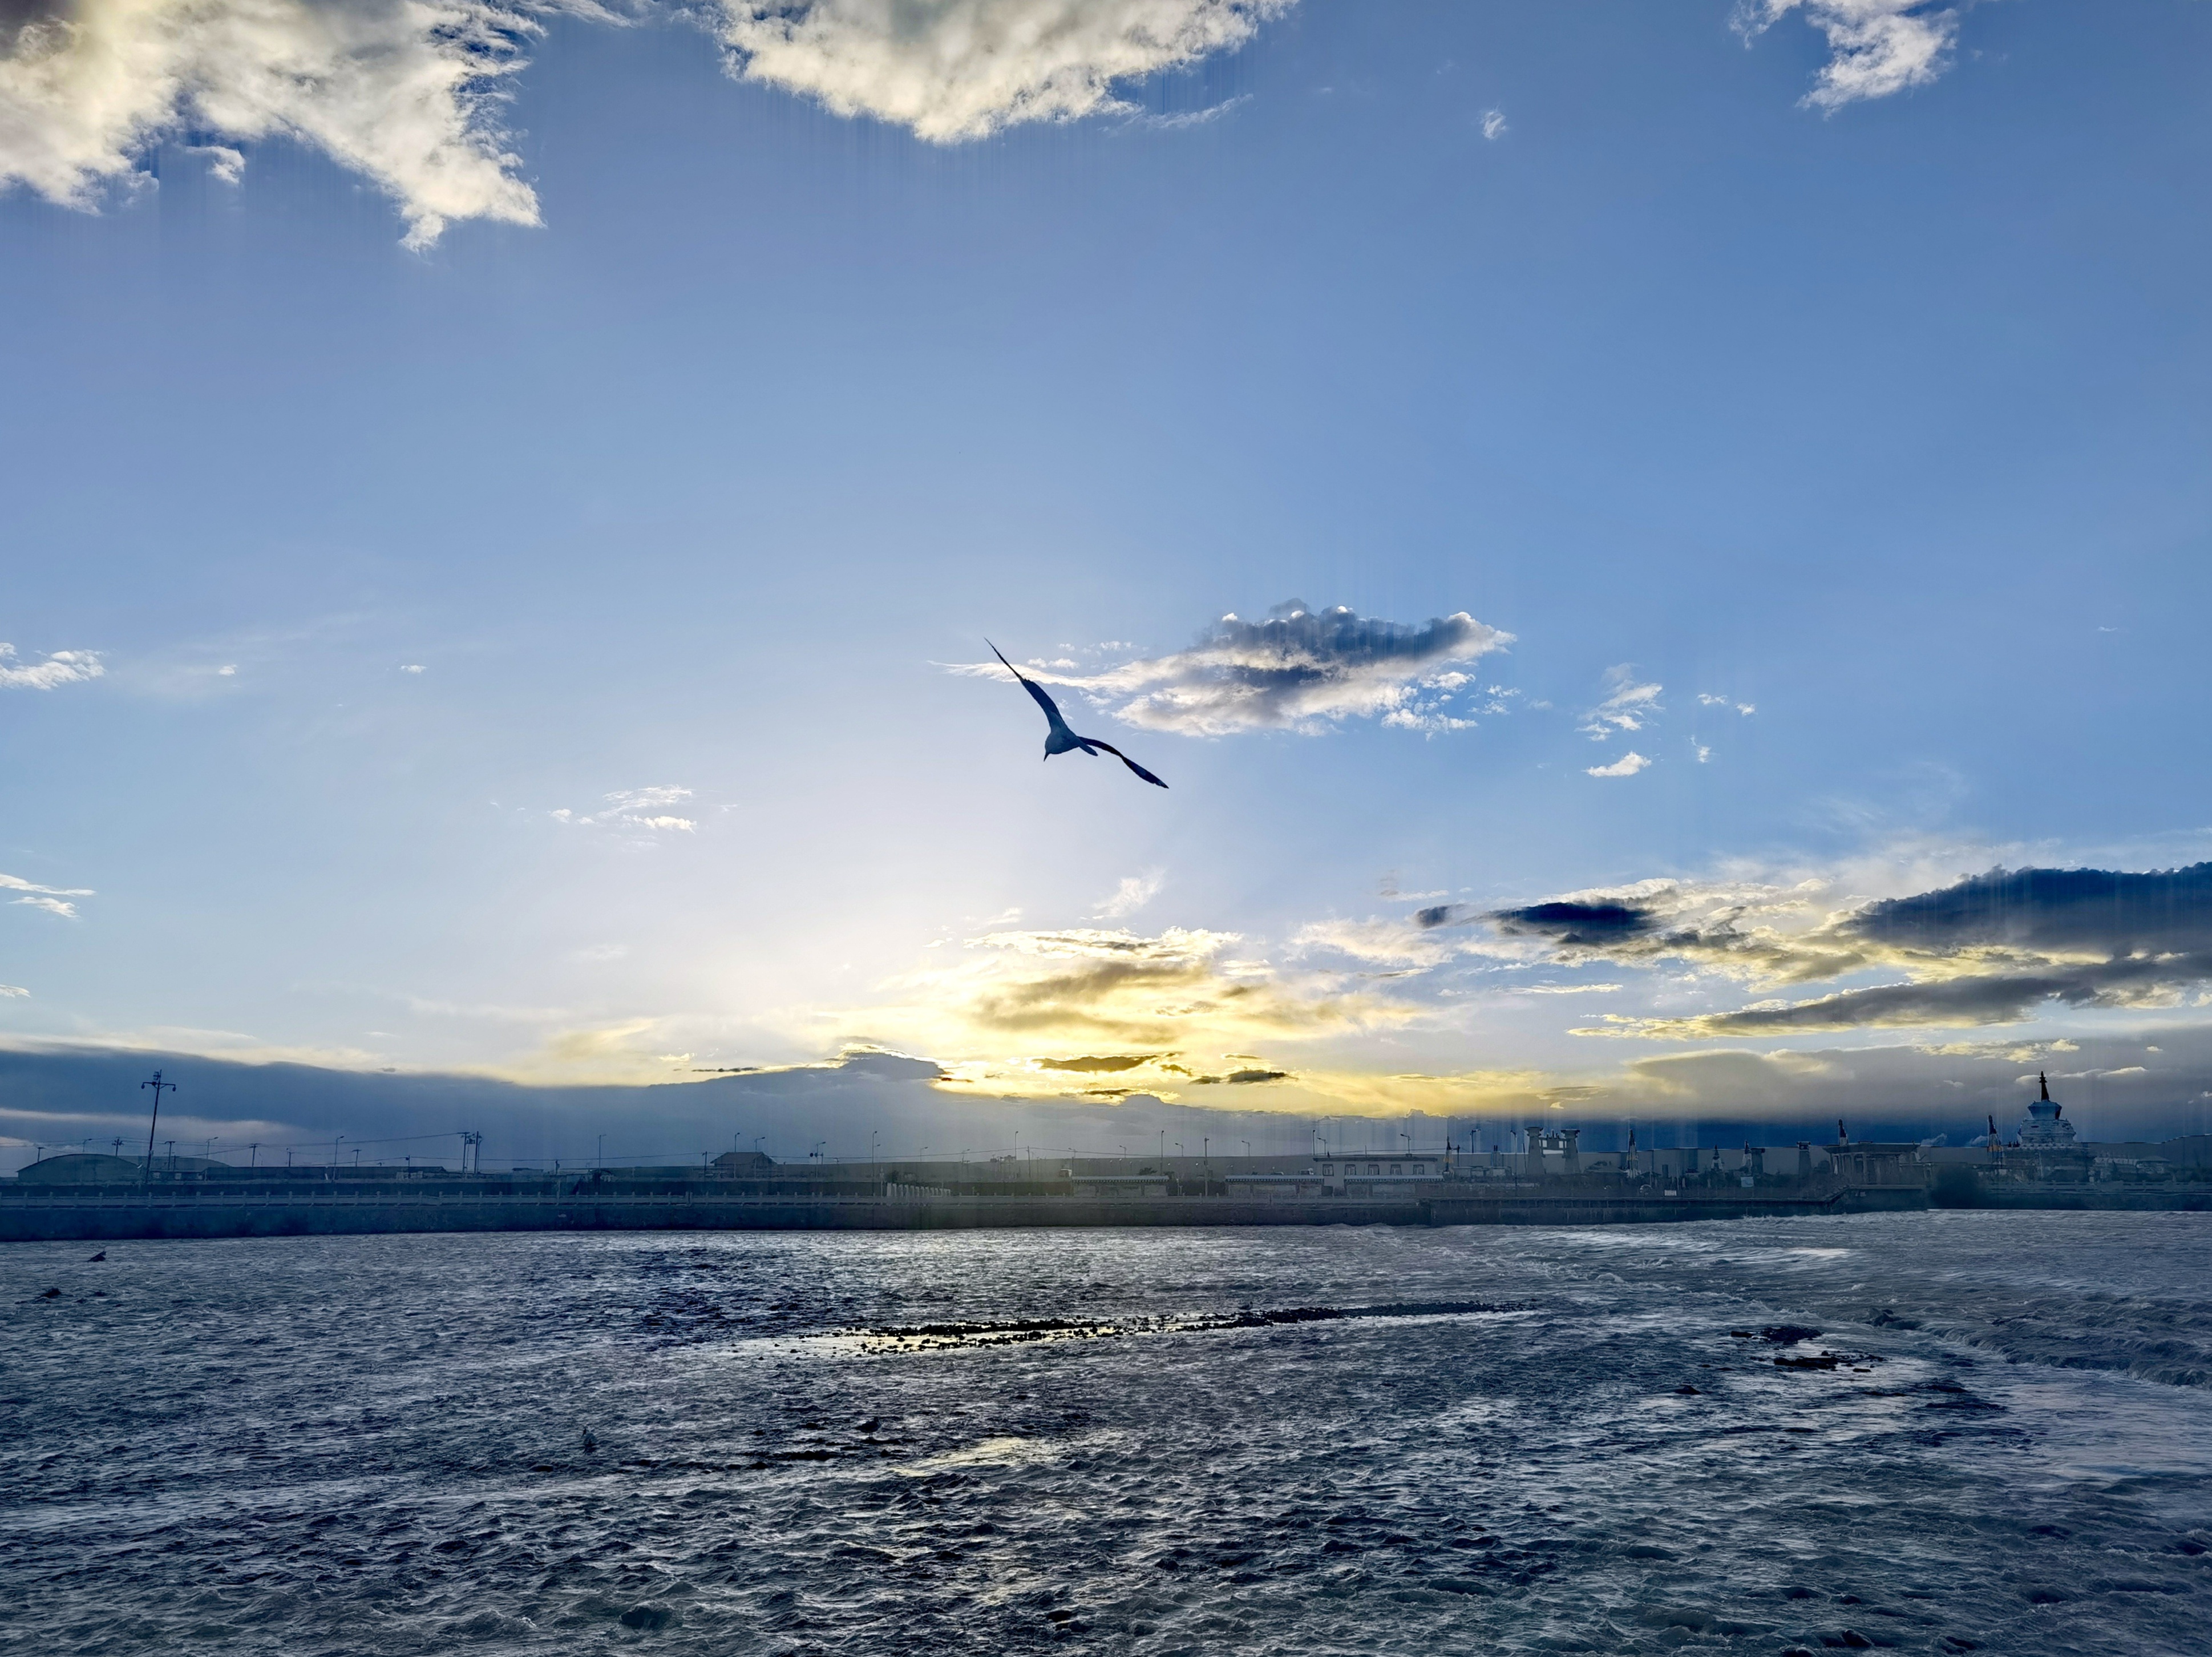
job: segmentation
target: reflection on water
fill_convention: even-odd
[[[330,1238],[107,1245],[13,1245],[0,1254],[0,1631],[37,1649],[119,1653],[825,1653],[1061,1648],[1098,1652],[1790,1649],[2130,1653],[2203,1651],[2212,1595],[2212,1217],[1960,1213],[1580,1231],[1499,1229]]]

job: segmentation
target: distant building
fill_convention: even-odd
[[[70,1153],[46,1157],[19,1170],[16,1178],[21,1182],[33,1184],[112,1183],[143,1181],[145,1177],[143,1160],[100,1154]],[[165,1159],[155,1159],[158,1169]],[[194,1163],[203,1159],[182,1159]]]
[[[2023,1149],[2059,1150],[2074,1148],[2077,1137],[2074,1125],[2063,1120],[2063,1106],[2052,1102],[2048,1090],[2047,1076],[2039,1072],[2040,1098],[2031,1105],[2019,1131],[2018,1144]]]
[[[1322,1171],[1324,1177],[1337,1177],[1340,1168],[1343,1176],[1434,1178],[1432,1171],[1440,1166],[1437,1157],[1410,1157],[1402,1156],[1393,1157],[1324,1157]]]

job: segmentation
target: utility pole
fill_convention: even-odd
[[[153,1150],[161,1097],[162,1089],[175,1090],[177,1083],[163,1081],[161,1071],[156,1070],[150,1080],[140,1083],[142,1089],[152,1088],[154,1101],[152,1115],[150,1119],[147,1156],[144,1177],[150,1181],[153,1165]]]

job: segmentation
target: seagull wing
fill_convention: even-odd
[[[1164,781],[1112,745],[1098,739],[1078,737],[1079,741],[1087,748],[1097,750],[1113,755],[1119,759],[1140,779],[1146,782],[1164,789],[1170,786]]]
[[[1054,701],[1043,689],[1021,674],[992,643],[994,652],[1028,691],[1042,708],[1051,725],[1060,728],[1065,728],[1064,719]]]

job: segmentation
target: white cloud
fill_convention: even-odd
[[[238,669],[235,664],[221,665],[216,669],[216,672],[219,677],[234,677],[237,674]]]
[[[401,665],[398,671],[412,675],[420,675],[427,671],[426,665],[419,664]]]
[[[5,9],[13,39],[0,46],[0,187],[18,183],[59,204],[90,209],[109,188],[144,186],[143,158],[158,143],[185,140],[220,180],[242,182],[252,143],[282,137],[310,146],[378,185],[398,204],[413,248],[433,244],[449,223],[474,218],[537,225],[539,206],[501,126],[506,85],[524,67],[523,47],[556,14],[612,22],[650,0],[14,0]],[[1114,85],[1239,46],[1294,0],[721,0],[707,12],[734,75],[814,98],[842,114],[876,116],[937,143],[977,138],[1020,123],[1132,112]],[[1189,124],[1219,116],[1238,100],[1159,124]]]
[[[1691,744],[1696,762],[1701,764],[1709,763],[1711,751],[1711,746],[1698,743],[1692,737]]]
[[[1155,130],[1173,130],[1208,124],[1229,114],[1250,101],[1250,94],[1242,94],[1200,109],[1172,115],[1136,115],[1132,117],[1132,124]]]
[[[556,820],[570,826],[613,828],[691,833],[696,830],[696,820],[654,809],[678,804],[692,797],[693,791],[686,787],[663,786],[611,792],[603,797],[606,804],[595,814],[580,814],[564,807],[550,813]]]
[[[1707,707],[1732,707],[1741,715],[1748,716],[1756,712],[1755,705],[1746,702],[1735,702],[1729,696],[1701,692],[1698,697],[1698,704]]]
[[[187,153],[206,156],[211,176],[226,184],[235,185],[242,184],[246,158],[239,149],[222,145],[203,145],[189,147]]]
[[[1101,901],[1092,913],[1095,918],[1121,919],[1143,908],[1159,893],[1164,884],[1164,871],[1155,870],[1143,875],[1126,877],[1120,881],[1115,892]]]
[[[1481,117],[1480,128],[1482,137],[1486,140],[1494,141],[1509,130],[1507,120],[1500,110],[1493,108],[1485,112]]]
[[[1632,750],[1611,764],[1585,768],[1588,775],[1599,778],[1615,778],[1632,775],[1647,768],[1651,762],[1649,759]]]
[[[1664,687],[1658,683],[1637,683],[1633,664],[1620,664],[1605,671],[1601,684],[1607,694],[1588,714],[1588,723],[1578,728],[1596,741],[1605,741],[1617,732],[1632,732],[1644,729],[1655,714],[1665,711],[1658,701]]]
[[[39,908],[66,919],[78,919],[76,907],[68,899],[94,895],[91,889],[56,889],[32,883],[14,876],[0,873],[0,889],[25,894],[12,900],[15,904]]]
[[[1077,689],[1127,724],[1207,737],[1271,728],[1316,735],[1348,717],[1375,717],[1394,725],[1431,731],[1462,728],[1473,723],[1450,711],[1455,699],[1484,695],[1468,677],[1452,669],[1512,643],[1513,636],[1460,611],[1417,627],[1358,616],[1346,606],[1317,612],[1296,599],[1277,605],[1259,622],[1225,615],[1202,642],[1174,654],[1132,662],[1089,676],[1024,665],[1031,678]],[[994,662],[959,665],[955,671],[988,677],[1004,673]],[[1505,705],[1493,697],[1488,707],[1503,713]]]
[[[10,985],[0,984],[0,997],[15,998],[26,998],[31,993],[24,987]]]
[[[1385,976],[1411,975],[1442,965],[1459,951],[1460,941],[1423,926],[1419,921],[1382,919],[1353,920],[1339,918],[1306,924],[1291,938],[1289,953],[1297,957],[1319,953],[1340,955],[1378,968],[1403,969]]]
[[[64,7],[32,0],[32,14],[0,58],[0,183],[20,182],[59,204],[91,207],[106,185],[142,179],[137,161],[152,144],[188,133],[223,138],[213,161],[219,176],[236,176],[232,145],[283,137],[311,145],[378,184],[399,203],[413,247],[432,243],[449,221],[477,217],[534,225],[538,208],[497,124],[501,81],[522,65],[518,43],[538,31],[545,0],[503,6],[490,0],[78,0]]]
[[[872,115],[940,143],[981,137],[1012,125],[1132,110],[1112,89],[1116,82],[1172,68],[1246,43],[1262,22],[1287,10],[1292,0],[723,0],[722,39],[731,51],[732,73],[812,97],[842,115]]]
[[[1740,0],[1734,24],[1747,43],[1793,10],[1802,10],[1808,22],[1825,34],[1832,55],[1802,102],[1830,112],[1856,101],[1887,96],[1912,87],[1931,83],[1945,71],[1960,19],[1956,9],[1933,6],[1926,0]]]
[[[50,653],[44,661],[31,665],[14,665],[18,655],[12,645],[0,641],[0,688],[48,690],[67,683],[83,682],[103,676],[104,671],[98,652],[66,650]],[[5,153],[4,104],[0,104],[0,154]],[[5,71],[5,61],[0,59],[0,71]]]

